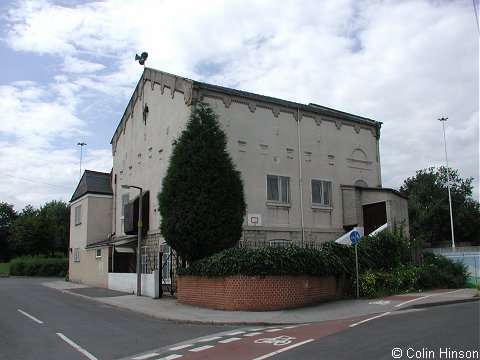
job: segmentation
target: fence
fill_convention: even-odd
[[[311,241],[292,241],[284,239],[275,239],[271,240],[240,240],[236,245],[236,247],[244,248],[248,248],[255,249],[265,247],[287,247],[291,245],[294,245],[302,248],[306,248],[321,249],[323,242]]]
[[[477,286],[480,282],[480,246],[475,246],[471,247],[445,248],[433,248],[428,250],[438,255],[442,255],[452,260],[457,261],[461,261],[467,266],[469,274],[467,281],[467,284]]]

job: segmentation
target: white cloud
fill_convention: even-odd
[[[25,148],[21,167],[33,171],[35,154],[29,157],[27,153],[37,148],[46,149],[42,154],[48,159],[52,149],[62,154],[54,160],[60,167],[41,164],[46,170],[60,172],[63,167],[72,184],[78,180],[71,147],[78,137],[86,138],[85,166],[94,170],[109,171],[111,164],[109,142],[143,68],[133,61],[136,52],[149,51],[147,66],[212,83],[305,103],[312,102],[382,121],[381,154],[384,185],[396,188],[417,170],[430,166],[444,164],[443,137],[439,116],[449,116],[446,126],[450,165],[459,170],[462,177],[479,176],[478,113],[478,34],[472,3],[422,0],[361,2],[352,0],[298,1],[184,1],[113,0],[101,2],[88,2],[22,1],[5,15],[3,43],[15,50],[48,58],[54,66],[43,78],[19,79],[15,82],[0,84],[0,134],[7,136],[7,146]],[[16,164],[15,156],[11,153],[4,163]],[[10,196],[6,189],[0,197]],[[15,172],[15,165],[6,170]]]

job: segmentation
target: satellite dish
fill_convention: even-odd
[[[139,56],[137,53],[135,56],[135,61],[139,61],[140,66],[141,65],[144,65],[148,57],[148,53],[146,52],[141,52],[143,53]]]

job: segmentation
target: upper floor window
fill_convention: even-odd
[[[79,205],[74,208],[74,217],[75,225],[78,225],[82,223],[82,207],[83,206]]]
[[[267,200],[276,202],[285,203],[290,203],[290,177],[271,175],[267,175]]]
[[[312,193],[312,205],[328,206],[332,206],[332,184],[330,181],[316,180],[311,179]]]

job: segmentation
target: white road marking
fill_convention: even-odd
[[[448,292],[438,293],[427,295],[422,297],[409,300],[399,304],[395,305],[395,307],[400,307],[406,304],[420,300],[430,297],[452,293],[464,290],[462,289],[458,289],[460,290],[456,290]]]
[[[169,351],[173,351],[180,350],[185,348],[194,346],[194,344],[183,344],[185,345],[180,345],[175,347],[169,348]]]
[[[197,341],[199,342],[207,342],[220,339],[223,337],[219,336],[216,336],[214,337],[208,338],[200,340]]]
[[[268,332],[275,332],[280,331],[285,329],[278,328],[276,329],[269,329],[265,331]]]
[[[263,334],[263,332],[252,332],[254,333],[249,333],[244,335],[244,337],[251,337],[261,334]]]
[[[40,324],[43,324],[43,321],[42,321],[27,313],[19,309],[16,310],[21,313],[23,315]]]
[[[209,348],[213,348],[215,346],[210,345],[206,345],[201,347],[188,350],[188,351],[193,352],[198,352],[209,349]]]
[[[98,359],[86,350],[81,347],[75,343],[67,337],[61,333],[56,333],[59,337],[73,347],[78,351],[84,355],[91,360],[98,360]]]
[[[290,326],[284,327],[284,329],[291,329],[296,328],[302,326],[300,325],[292,325]],[[307,323],[306,325],[308,325]]]
[[[158,355],[160,354],[157,353],[149,353],[151,354],[147,354],[140,356],[132,358],[132,360],[142,360],[157,356]]]
[[[224,335],[226,336],[233,336],[247,333],[244,331],[235,331],[237,332],[234,332],[230,333]]]
[[[219,341],[219,343],[228,343],[236,341],[241,340],[241,338],[237,338],[233,337],[235,338],[231,338]]]
[[[386,300],[378,300],[380,301],[375,301],[369,302],[369,305],[386,305],[390,304],[390,301]]]
[[[289,350],[296,347],[303,345],[310,342],[314,341],[316,339],[309,339],[302,342],[297,343],[289,346],[267,354],[260,357],[258,357],[252,360],[261,360],[278,354]]]
[[[166,357],[158,359],[160,360],[171,360],[179,358],[180,358],[184,355],[173,354]]]
[[[358,325],[369,321],[372,320],[382,317],[391,313],[392,312],[385,312],[385,313],[375,316],[371,318],[366,319],[354,324],[349,325],[349,327],[354,327]]]

